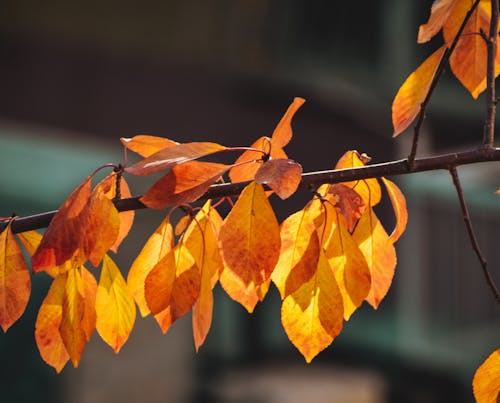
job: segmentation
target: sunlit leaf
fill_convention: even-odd
[[[296,291],[283,300],[281,311],[281,318],[284,329],[291,342],[297,347],[308,363],[321,351],[330,345],[342,329],[343,321],[343,307],[342,298],[333,273],[324,254],[321,252],[314,275]]]
[[[293,135],[291,124],[293,118],[298,109],[304,104],[305,100],[299,97],[295,97],[292,103],[288,108],[284,115],[276,127],[271,137],[273,146],[277,146],[282,148],[286,146],[290,141]]]
[[[385,186],[391,201],[395,215],[396,219],[396,224],[394,229],[389,238],[390,242],[394,243],[398,240],[405,230],[408,219],[408,214],[406,206],[406,200],[403,194],[396,184],[383,177],[381,179]]]
[[[176,273],[176,265],[174,249],[171,249],[163,258],[158,261],[147,275],[144,284],[144,295],[149,310],[155,315],[163,311],[168,308],[171,302],[171,295]]]
[[[203,157],[208,155],[226,150],[226,147],[216,143],[206,142],[195,142],[191,143],[184,143],[165,148],[134,164],[133,166],[126,168],[126,172],[135,175],[146,175],[164,170],[170,169],[177,165]]]
[[[59,374],[69,359],[69,355],[65,346],[59,330],[62,321],[63,301],[65,291],[67,276],[67,272],[54,279],[47,294],[42,303],[39,309],[35,326],[35,338],[38,349],[42,358],[46,363],[54,368]]]
[[[373,206],[379,203],[381,199],[381,189],[377,179],[375,178],[368,179],[347,182],[343,182],[343,184],[355,190],[361,197],[366,206]],[[360,154],[354,150],[346,152],[339,160],[336,165],[335,169],[355,168],[365,166],[366,162],[370,160],[370,158],[364,154]]]
[[[125,280],[118,268],[111,258],[105,254],[103,261],[100,278],[97,291],[95,306],[97,316],[96,327],[99,334],[104,341],[118,353],[123,345],[127,340],[130,334],[134,324],[136,316],[136,307],[132,296],[128,291]]]
[[[230,297],[239,302],[251,313],[259,299],[258,288],[268,280],[279,258],[280,244],[279,225],[269,202],[261,185],[252,182],[243,190],[233,208],[226,218],[219,233],[219,240],[224,262],[224,269],[221,274],[220,280],[221,284]]]
[[[146,135],[137,135],[132,138],[120,138],[122,144],[130,150],[135,152],[145,158],[150,156],[163,149],[174,146],[180,144],[176,142],[162,137]]]
[[[174,232],[176,236],[178,236],[182,234],[185,231],[192,219],[193,218],[189,215],[184,215],[186,216],[181,217],[177,223],[175,227],[175,231]]]
[[[302,178],[302,169],[301,165],[290,159],[271,159],[262,164],[257,171],[255,175],[255,182],[259,184],[267,184],[281,199],[285,199],[291,196],[297,190]]]
[[[148,315],[150,311],[144,296],[144,286],[146,278],[149,273],[174,247],[174,237],[172,227],[167,216],[147,241],[139,254],[134,261],[129,271],[127,278],[127,285],[136,302],[143,317]]]
[[[174,167],[169,173],[165,175],[156,182],[140,200],[148,207],[156,209],[164,209],[165,207],[193,202],[203,195],[213,183],[214,183],[231,167],[228,165],[214,163],[194,161],[190,161]]]
[[[447,46],[442,46],[433,53],[414,71],[410,75],[399,89],[393,101],[392,108],[392,121],[394,130],[393,137],[395,137],[408,128],[419,114],[421,109],[421,105],[427,96],[432,82],[434,78]]]
[[[352,232],[357,222],[365,210],[365,204],[359,194],[351,188],[343,184],[334,184],[329,186],[326,193],[332,196],[333,200],[332,201],[340,213],[344,216],[349,232]]]
[[[418,38],[418,43],[423,43],[427,42],[439,32],[445,23],[449,16],[457,0],[435,0],[432,5],[431,12],[428,22],[424,24],[419,27]]]
[[[8,225],[0,234],[0,325],[5,332],[18,320],[25,311],[31,292],[31,283],[29,270],[23,256],[22,251],[11,229],[11,220]]]
[[[500,386],[500,348],[491,354],[480,366],[475,373],[472,385],[475,399],[477,403],[497,403],[499,398]]]
[[[394,274],[397,259],[394,247],[383,227],[372,209],[366,209],[363,215],[360,219],[353,234],[353,238],[359,247],[365,258],[370,270],[371,278],[371,288],[366,300],[371,305],[376,309],[389,290]]]
[[[83,316],[81,319],[81,325],[86,335],[87,341],[90,341],[92,335],[96,327],[96,311],[95,306],[97,290],[97,283],[95,278],[93,274],[83,266],[80,267],[80,272],[82,283],[82,287],[84,302],[84,309]]]

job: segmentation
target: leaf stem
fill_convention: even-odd
[[[497,302],[500,303],[500,294],[492,277],[487,267],[487,262],[481,251],[473,226],[469,211],[466,203],[464,194],[456,167],[452,166],[449,170],[451,176],[457,193],[464,220],[471,244],[472,247],[479,261],[487,283]]]

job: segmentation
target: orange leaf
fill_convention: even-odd
[[[382,181],[385,186],[392,204],[396,219],[396,224],[394,229],[389,238],[390,242],[394,243],[398,240],[405,230],[408,219],[408,214],[406,206],[406,202],[405,198],[403,194],[396,184],[381,176]]]
[[[450,57],[450,66],[453,73],[471,94],[474,99],[478,97],[480,93],[484,91],[486,87],[487,53],[485,40],[480,35],[481,30],[488,34],[491,17],[491,10],[490,1],[482,1],[473,13],[466,25],[454,51]],[[443,28],[444,41],[450,46],[472,4],[472,2],[462,0],[457,2]],[[500,73],[500,50],[497,50],[495,66],[496,76]]]
[[[62,321],[63,301],[67,277],[66,272],[54,279],[47,294],[42,303],[38,312],[35,327],[35,340],[41,356],[46,363],[54,368],[59,374],[69,359],[69,355],[65,346],[59,330]]]
[[[92,335],[96,327],[96,311],[95,306],[97,290],[97,283],[95,278],[93,274],[82,265],[80,268],[80,273],[82,281],[82,286],[84,301],[84,309],[83,316],[81,319],[81,325],[86,335],[87,341],[90,341]]]
[[[156,209],[163,209],[168,206],[178,205],[193,202],[203,195],[213,183],[217,181],[231,166],[215,163],[194,161],[190,161],[174,167],[169,173],[165,175],[156,182],[140,200],[148,207]]]
[[[261,285],[268,281],[279,257],[280,245],[279,225],[269,202],[261,185],[252,182],[245,187],[231,211],[225,219],[219,233],[219,238],[224,264],[224,269],[221,274],[220,280],[221,284],[230,297],[243,305],[251,313],[262,295],[257,291]]]
[[[146,158],[150,156],[163,149],[174,146],[180,144],[176,142],[165,138],[155,136],[145,135],[137,135],[132,138],[120,138],[123,145],[130,150],[133,151]]]
[[[496,403],[498,400],[500,389],[500,348],[491,354],[480,366],[475,373],[473,381],[473,392],[477,403]]]
[[[0,325],[5,332],[17,321],[24,312],[30,296],[31,288],[30,272],[25,261],[20,247],[16,240],[11,228],[12,219],[8,225],[0,235]]]
[[[60,333],[65,347],[73,363],[74,367],[77,367],[86,344],[88,338],[86,330],[82,324],[82,319],[85,313],[85,299],[81,274],[78,268],[73,268],[67,272],[62,304],[62,318],[60,326]]]
[[[371,288],[366,300],[371,305],[376,309],[389,290],[392,281],[397,260],[395,250],[385,230],[378,219],[373,210],[368,208],[360,219],[353,234],[353,238],[359,247],[365,258],[370,270],[371,278]]]
[[[96,325],[97,330],[102,339],[118,354],[121,348],[128,338],[133,328],[136,316],[136,309],[132,295],[128,291],[125,280],[113,260],[107,255],[105,255],[103,261],[99,283],[97,290],[95,306],[97,316]]]
[[[362,303],[367,296],[370,290],[371,281],[370,270],[362,253],[351,235],[344,218],[331,204],[325,203],[326,214],[325,233],[323,244],[323,250],[335,275],[339,289],[343,299],[344,314],[344,319],[348,321],[352,314]]]
[[[273,272],[271,277],[274,283],[280,292],[282,299],[296,291],[314,275],[318,263],[320,248],[319,240],[314,220],[321,211],[317,211],[309,206],[297,212],[290,216],[282,223],[280,228],[281,242],[281,249],[279,259]]]
[[[291,124],[293,117],[297,111],[303,104],[305,101],[304,99],[299,97],[295,97],[292,103],[288,108],[284,115],[276,127],[271,137],[273,146],[277,146],[282,148],[286,146],[290,141],[292,137],[293,132],[292,131]]]
[[[206,142],[194,142],[190,143],[184,143],[165,148],[140,161],[132,166],[125,169],[128,173],[135,175],[146,175],[164,170],[170,169],[177,165],[203,157],[215,153],[226,150],[226,147],[216,143]]]
[[[262,164],[263,152],[248,150],[243,152],[235,162],[229,173],[229,177],[233,183],[253,180],[257,171]],[[282,148],[273,144],[271,139],[267,137],[261,137],[251,145],[251,148],[261,150],[266,153],[270,152],[270,159],[287,159],[288,157]]]
[[[174,247],[174,237],[172,227],[167,216],[164,220],[150,237],[133,263],[129,271],[127,278],[127,285],[136,302],[143,317],[149,314],[150,310],[145,299],[144,293],[145,281],[148,274]]]
[[[302,178],[302,169],[301,165],[290,159],[270,159],[260,166],[255,175],[255,181],[259,184],[267,184],[281,199],[285,199],[291,196],[297,190]]]
[[[163,258],[158,261],[145,278],[144,289],[144,295],[149,310],[155,315],[163,311],[168,308],[171,302],[171,296],[173,285],[175,280],[176,266],[174,251],[172,248]]]
[[[327,193],[333,196],[333,201],[335,206],[344,217],[346,221],[349,232],[352,232],[357,222],[365,210],[365,204],[358,193],[344,184],[333,184],[328,187]]]
[[[431,14],[427,23],[420,26],[418,34],[418,43],[423,43],[427,42],[435,36],[443,26],[447,20],[457,0],[435,0],[431,8]]]
[[[342,298],[333,273],[324,254],[321,251],[314,276],[296,291],[284,299],[281,310],[281,320],[286,333],[290,340],[302,354],[308,363],[321,351],[330,345],[342,329],[343,321],[343,309]]]
[[[192,220],[192,218],[190,215],[186,215],[182,217],[181,217],[177,223],[175,227],[175,231],[174,232],[176,236],[178,236],[182,234],[186,229]]]
[[[379,203],[381,199],[381,188],[376,178],[372,178],[370,179],[364,179],[356,181],[343,182],[343,184],[355,190],[361,197],[366,206],[373,206]],[[360,167],[365,166],[366,162],[370,160],[370,157],[366,156],[366,154],[360,154],[354,150],[346,152],[339,160],[336,165],[335,169],[343,169]]]
[[[410,74],[398,91],[393,101],[392,108],[392,121],[394,129],[393,137],[397,136],[402,132],[407,129],[419,114],[421,109],[421,105],[427,96],[432,82],[437,71],[439,65],[447,47],[443,45],[426,59],[414,72]]]

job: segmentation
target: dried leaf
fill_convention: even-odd
[[[215,183],[231,166],[215,163],[194,161],[190,161],[174,167],[169,173],[165,175],[156,182],[140,200],[148,207],[156,209],[163,209],[169,206],[184,204],[193,202],[203,195],[213,183]]]
[[[370,270],[371,278],[371,288],[366,300],[372,307],[376,309],[389,290],[392,281],[397,260],[394,247],[383,227],[372,209],[367,209],[359,221],[353,234],[353,238],[359,247],[365,258]]]
[[[5,332],[18,320],[25,311],[31,292],[31,283],[29,270],[23,256],[22,251],[16,240],[11,228],[12,221],[9,221],[8,225],[0,235],[0,325]]]
[[[118,353],[123,345],[127,340],[131,332],[135,322],[136,314],[136,309],[132,295],[128,291],[125,280],[118,268],[111,258],[105,254],[103,261],[100,278],[97,291],[95,306],[97,316],[96,327],[99,334],[104,341]]]
[[[184,143],[165,148],[136,163],[133,166],[126,168],[126,172],[135,175],[146,175],[164,170],[170,169],[180,164],[190,161],[195,160],[208,155],[226,150],[226,147],[216,143],[206,142],[194,142],[192,143]]]
[[[281,314],[282,323],[286,333],[290,340],[302,354],[308,363],[321,351],[330,345],[342,329],[343,321],[343,307],[342,298],[333,273],[324,254],[320,253],[318,264],[313,277],[292,294],[285,298],[282,305]]]
[[[477,403],[494,403],[498,402],[500,387],[500,348],[491,354],[480,366],[475,373],[472,385],[475,399]]]
[[[429,19],[426,24],[424,24],[419,27],[418,38],[418,43],[423,43],[427,42],[439,32],[447,20],[457,0],[435,0],[431,8],[431,13]]]
[[[143,157],[147,158],[148,157],[163,149],[178,145],[179,143],[173,141],[166,138],[154,136],[146,135],[137,135],[132,138],[120,138],[123,145],[128,149],[135,152]]]
[[[329,186],[326,193],[332,196],[332,201],[337,209],[345,218],[347,226],[349,232],[352,232],[357,222],[365,210],[365,204],[359,194],[349,187],[343,184],[334,184]]]
[[[393,137],[395,137],[407,129],[419,114],[421,109],[421,105],[427,96],[431,85],[447,46],[443,45],[426,59],[405,81],[398,91],[393,101],[392,108],[392,121],[394,129]]]
[[[304,104],[305,100],[299,97],[295,97],[292,103],[288,108],[284,115],[276,127],[271,137],[273,145],[282,148],[286,146],[290,141],[292,137],[293,131],[292,133],[291,123],[294,116],[298,109]]]
[[[381,179],[385,186],[392,204],[396,219],[396,224],[394,229],[389,238],[390,243],[395,243],[405,231],[408,219],[408,214],[406,206],[406,202],[405,198],[403,194],[396,184],[383,177]]]
[[[356,181],[343,182],[344,185],[349,187],[356,191],[361,197],[366,206],[374,206],[380,202],[381,198],[381,189],[377,179],[373,178],[369,179],[364,179]],[[336,165],[335,169],[340,169],[353,168],[365,166],[365,161],[369,161],[371,159],[365,154],[360,154],[354,150],[346,152],[339,160]]]
[[[261,185],[252,182],[243,190],[233,208],[224,221],[219,234],[219,240],[224,263],[224,269],[221,274],[220,280],[221,284],[230,297],[243,305],[251,313],[256,304],[262,296],[258,290],[261,285],[268,281],[279,257],[280,245],[279,225],[269,202]]]
[[[301,165],[290,159],[270,159],[260,166],[255,175],[255,182],[258,184],[267,184],[281,199],[285,199],[291,196],[297,190],[302,178],[302,169]]]
[[[35,340],[41,356],[44,361],[55,369],[57,373],[60,373],[69,359],[69,355],[65,346],[59,330],[62,321],[63,303],[67,277],[67,272],[54,279],[47,294],[42,303],[38,312],[35,327]]]
[[[150,310],[145,299],[144,292],[145,282],[146,278],[150,272],[174,247],[174,237],[172,227],[167,216],[147,241],[139,254],[134,261],[129,271],[127,278],[127,286],[139,308],[140,312],[143,317],[149,314]]]
[[[282,223],[280,228],[281,244],[281,250],[278,262],[271,276],[272,280],[280,292],[282,299],[295,292],[315,274],[318,262],[320,250],[320,244],[315,223],[318,213],[315,209],[307,207],[290,216]]]

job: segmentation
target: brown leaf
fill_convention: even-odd
[[[359,194],[349,187],[343,184],[334,184],[328,186],[327,193],[333,197],[333,202],[335,206],[344,217],[346,221],[347,227],[349,232],[352,232],[357,222],[365,210],[365,204]]]
[[[302,169],[301,165],[290,159],[270,159],[260,166],[255,175],[255,182],[258,184],[267,184],[281,199],[285,199],[291,196],[297,190],[302,178]]]

